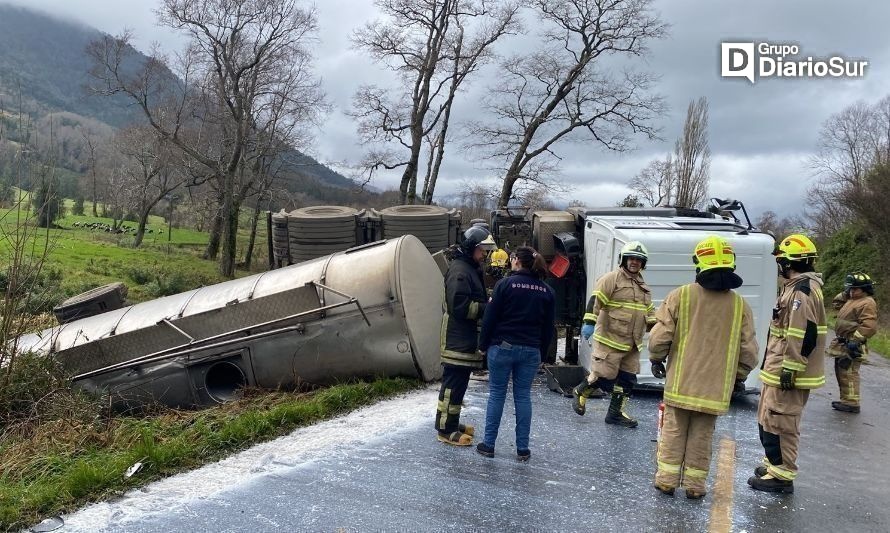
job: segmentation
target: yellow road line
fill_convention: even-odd
[[[736,445],[733,439],[723,438],[720,442],[718,454],[717,466],[708,531],[712,533],[725,533],[732,531],[732,516],[735,458]]]

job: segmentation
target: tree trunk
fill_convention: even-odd
[[[218,255],[220,246],[222,230],[222,218],[220,213],[218,210],[212,217],[208,244],[203,257],[206,259],[215,260]]]
[[[233,278],[235,274],[236,243],[238,224],[238,217],[240,209],[240,203],[233,198],[227,203],[226,215],[223,221],[222,248],[222,253],[219,260],[219,272],[226,277]]]
[[[140,247],[144,237],[145,232],[145,228],[147,224],[147,220],[149,215],[150,208],[144,210],[140,215],[137,230],[134,238],[134,242],[133,247],[138,248]],[[168,224],[172,222],[173,221],[168,221]]]
[[[253,216],[247,249],[245,254],[244,265],[245,270],[249,271],[252,261],[252,257],[257,230],[259,214],[260,214],[260,198],[257,198]]]
[[[93,217],[98,217],[97,210],[97,200],[98,202],[97,193],[97,179],[94,171],[92,174],[92,198],[93,202],[92,207],[92,213]]]
[[[416,193],[416,189],[412,189],[411,184],[416,184],[417,167],[419,162],[419,153],[420,147],[419,144],[416,148],[412,147],[412,154],[401,179],[400,188],[400,194],[399,198],[401,204],[413,204]]]
[[[219,260],[219,270],[222,275],[230,278],[234,277],[235,268],[236,244],[239,211],[241,201],[235,197],[235,180],[238,166],[234,165],[225,173],[222,191],[223,206],[222,213],[222,254]]]

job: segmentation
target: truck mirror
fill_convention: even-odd
[[[553,234],[553,242],[555,250],[562,255],[569,259],[579,256],[582,252],[582,248],[579,240],[573,233],[565,232],[561,232]]]

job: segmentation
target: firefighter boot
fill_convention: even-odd
[[[591,385],[586,379],[572,389],[573,401],[573,409],[578,415],[583,416],[586,411],[586,402],[587,398],[597,391],[596,381]]]
[[[794,492],[794,488],[793,481],[789,480],[784,480],[776,478],[769,474],[764,475],[766,476],[758,477],[750,477],[747,482],[752,489],[765,492],[784,493],[789,494]]]
[[[629,428],[635,428],[638,424],[637,420],[630,417],[623,411],[629,395],[622,390],[618,385],[612,393],[607,415],[604,421],[608,424],[613,424]]]
[[[860,407],[847,404],[840,401],[833,401],[831,405],[833,409],[844,412],[855,413],[860,413]]]

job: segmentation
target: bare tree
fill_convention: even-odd
[[[92,217],[98,217],[97,206],[99,198],[98,193],[98,178],[97,174],[98,156],[98,140],[95,132],[88,130],[81,130],[82,139],[86,148],[87,162],[89,170],[90,185],[92,205]]]
[[[173,151],[169,143],[159,136],[156,130],[147,126],[132,126],[121,131],[115,136],[114,143],[118,151],[124,158],[124,163],[121,167],[122,177],[127,184],[124,189],[127,200],[127,207],[135,212],[138,218],[133,247],[139,247],[144,237],[149,214],[157,204],[171,193],[184,185],[188,178],[175,158],[180,154]]]
[[[94,61],[93,76],[102,83],[96,90],[105,94],[125,93],[139,106],[151,126],[204,170],[192,175],[204,175],[214,182],[218,194],[219,214],[214,226],[218,228],[221,242],[220,271],[225,276],[234,276],[238,214],[244,198],[239,192],[251,187],[238,181],[241,176],[254,177],[240,170],[251,135],[265,130],[271,120],[288,120],[305,124],[316,119],[324,104],[318,81],[311,70],[312,56],[309,48],[316,30],[315,10],[301,8],[296,0],[164,0],[157,12],[159,24],[181,31],[190,38],[188,46],[174,66],[156,50],[133,76],[125,66],[133,54],[128,33],[115,38],[107,37],[91,44],[88,50]],[[272,108],[281,110],[281,116],[273,119],[269,114]],[[207,254],[214,256],[214,237]],[[178,79],[167,69],[176,66]]]
[[[674,177],[675,197],[673,201],[674,206],[693,208],[701,206],[707,198],[710,179],[710,150],[708,140],[708,103],[706,98],[701,97],[697,100],[689,104],[682,134],[675,144],[672,166]]]
[[[630,180],[628,186],[652,206],[671,206],[691,208],[701,207],[707,198],[710,179],[710,150],[707,136],[708,132],[708,104],[706,98],[702,97],[689,104],[682,134],[675,143],[674,151],[664,159],[653,160],[638,174]]]
[[[469,221],[477,218],[488,219],[493,208],[496,195],[496,191],[492,188],[483,183],[467,180],[462,180],[455,202],[461,212],[463,222],[466,227]]]
[[[663,159],[654,159],[638,174],[631,179],[628,185],[640,197],[651,206],[658,206],[671,205],[675,191],[672,159],[670,155]]]
[[[820,131],[817,152],[808,162],[818,178],[808,193],[816,208],[813,216],[820,235],[830,235],[855,217],[855,211],[848,200],[851,196],[857,196],[867,174],[876,166],[890,160],[890,95],[873,106],[860,101],[831,116],[824,122]]]
[[[806,227],[798,217],[790,216],[781,217],[775,212],[771,210],[767,210],[754,222],[754,226],[762,231],[773,235],[776,239],[780,239],[792,233],[800,231],[806,231]]]
[[[559,160],[555,150],[558,143],[579,138],[575,133],[582,133],[596,144],[609,150],[622,151],[630,149],[630,135],[640,133],[651,139],[656,137],[658,131],[649,123],[665,109],[661,98],[648,93],[653,80],[649,75],[627,71],[620,75],[612,76],[598,66],[608,56],[644,56],[647,51],[647,42],[666,35],[666,27],[651,10],[651,0],[612,0],[607,2],[576,0],[531,0],[532,15],[542,27],[541,46],[532,53],[512,56],[503,62],[499,83],[490,89],[485,104],[495,117],[492,122],[474,122],[472,146],[483,148],[486,157],[502,162],[503,184],[498,203],[505,206],[514,195],[514,186],[521,181],[530,181],[546,185]]]
[[[431,146],[421,200],[431,203],[438,174],[444,154],[451,112],[455,96],[463,82],[491,57],[491,47],[501,36],[517,31],[518,3],[498,0],[376,0],[376,4],[388,20],[368,23],[352,35],[353,44],[397,72],[404,91],[390,91],[374,85],[362,86],[354,96],[352,114],[358,121],[360,135],[364,143],[372,145],[362,163],[367,172],[365,181],[370,180],[376,170],[403,168],[400,186],[400,203],[415,203],[424,142]],[[476,31],[470,35],[466,29],[471,19],[480,19],[475,22]]]

